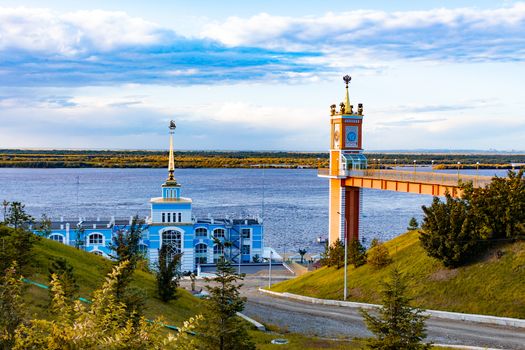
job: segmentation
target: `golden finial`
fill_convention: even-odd
[[[174,177],[174,161],[173,142],[173,138],[174,130],[176,129],[176,125],[174,121],[172,120],[171,120],[169,125],[170,135],[170,140],[169,159],[169,163],[168,167],[169,175],[167,181],[176,181]]]
[[[344,103],[345,107],[346,107],[344,111],[340,112],[343,114],[352,114],[353,111],[352,110],[349,97],[348,84],[350,83],[351,79],[352,78],[348,75],[345,75],[343,78],[344,83],[345,81],[346,87],[346,94]]]

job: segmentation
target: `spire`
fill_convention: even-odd
[[[343,78],[343,79],[346,84],[346,94],[344,103],[345,107],[345,113],[343,114],[351,114],[353,113],[350,102],[349,95],[348,85],[351,80],[351,78],[349,75],[345,75]]]
[[[169,127],[170,133],[170,141],[169,158],[168,171],[169,173],[168,178],[166,182],[172,182],[176,183],[176,180],[174,176],[174,168],[175,170],[174,161],[173,142],[173,138],[174,130],[176,129],[176,125],[174,121],[172,120],[171,119]]]

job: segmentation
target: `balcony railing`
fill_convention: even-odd
[[[481,176],[460,174],[453,174],[437,172],[427,172],[405,171],[382,169],[371,169],[359,170],[341,171],[334,174],[327,168],[321,168],[317,170],[319,176],[352,177],[400,181],[419,183],[438,184],[448,186],[458,186],[459,182],[472,182],[475,187],[482,187],[491,182],[492,177],[488,176]]]

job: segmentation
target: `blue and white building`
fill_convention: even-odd
[[[192,200],[182,196],[182,188],[175,178],[174,173],[173,135],[176,123],[170,122],[170,143],[168,173],[168,177],[161,187],[161,196],[150,199],[151,213],[145,220],[146,224],[140,246],[152,265],[157,262],[159,250],[162,245],[168,245],[171,254],[182,253],[181,271],[194,271],[198,265],[213,264],[222,256],[235,263],[249,263],[262,258],[263,254],[263,230],[262,219],[257,217],[237,219],[225,218],[195,218],[192,213]],[[133,219],[117,219],[113,217],[109,220],[89,220],[82,218],[75,220],[68,220],[52,221],[50,239],[74,246],[79,246],[86,251],[108,257],[112,254],[110,247],[112,239],[116,232],[129,228]],[[223,244],[215,244],[217,240]]]

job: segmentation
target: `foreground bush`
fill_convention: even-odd
[[[51,310],[55,316],[55,320],[34,319],[25,324],[19,325],[15,332],[13,349],[159,349],[192,349],[196,348],[195,341],[185,332],[195,328],[195,320],[191,320],[185,324],[182,330],[176,335],[162,331],[162,320],[159,319],[153,322],[148,321],[142,316],[138,318],[128,314],[125,304],[118,301],[116,296],[117,282],[119,276],[126,267],[127,262],[123,262],[114,268],[100,289],[96,290],[93,295],[93,300],[90,306],[86,306],[78,300],[72,302],[67,298],[62,284],[55,273],[52,277],[51,288],[53,296]]]

